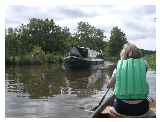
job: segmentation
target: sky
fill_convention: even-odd
[[[94,4],[90,3],[84,4],[82,0],[82,2],[79,1],[78,3],[74,4],[72,4],[72,0],[70,4],[65,4],[66,0],[59,0],[59,3],[54,0],[50,1],[51,0],[46,0],[45,4],[41,3],[39,4],[36,2],[24,2],[22,3],[14,2],[11,4],[7,5],[5,13],[5,26],[6,28],[11,27],[16,27],[21,24],[26,24],[28,23],[30,18],[39,18],[43,19],[47,18],[52,19],[54,20],[56,24],[62,27],[66,26],[69,27],[71,32],[75,32],[77,27],[77,23],[81,21],[87,22],[91,25],[95,26],[97,28],[104,30],[104,34],[106,35],[106,39],[109,39],[111,30],[114,26],[118,26],[126,35],[128,41],[136,45],[140,48],[148,50],[155,50],[156,48],[156,6],[154,5],[142,5],[114,4],[98,4],[99,2],[103,2],[107,0],[93,0]]]

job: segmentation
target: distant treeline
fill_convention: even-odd
[[[105,59],[109,59],[109,57],[114,59],[118,59],[120,51],[125,43],[127,43],[127,39],[125,33],[124,33],[116,26],[112,28],[110,38],[105,41],[104,40],[106,38],[104,34],[104,31],[91,25],[87,22],[79,22],[77,25],[77,30],[73,33],[71,33],[68,27],[61,27],[54,22],[53,19],[43,19],[31,18],[28,24],[23,24],[15,28],[6,28],[5,37],[5,51],[6,55],[5,56],[6,64],[32,64],[55,63],[59,63],[63,62],[63,58],[66,53],[67,52],[68,52],[71,47],[81,47],[79,46],[88,47],[92,49],[98,51],[102,50]],[[146,54],[151,54],[152,51],[142,50]]]
[[[141,49],[141,50],[144,55],[144,57],[147,61],[150,69],[155,70],[156,70],[156,51],[152,51]]]
[[[144,55],[148,55],[155,54],[157,52],[155,51],[147,50],[141,49],[141,50]]]

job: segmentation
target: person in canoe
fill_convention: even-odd
[[[119,116],[123,115],[128,116],[137,116],[145,114],[149,109],[149,102],[147,99],[147,97],[149,93],[149,86],[146,80],[147,64],[147,62],[143,59],[143,55],[140,49],[138,48],[134,45],[130,43],[126,43],[121,51],[120,56],[121,59],[118,62],[116,67],[113,72],[111,79],[107,82],[108,86],[108,88],[114,88],[114,93],[115,99],[113,103],[113,108],[112,106],[109,110],[109,112],[113,117],[115,116]]]

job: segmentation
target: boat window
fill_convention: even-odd
[[[70,56],[74,56],[81,57],[81,55],[78,49],[76,48],[72,48],[70,51]]]
[[[88,49],[82,48],[78,48],[79,51],[82,57],[86,57],[84,58],[88,57]]]

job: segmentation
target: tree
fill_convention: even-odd
[[[103,41],[104,37],[105,37],[102,30],[98,29],[93,26],[90,25],[86,22],[79,22],[78,24],[76,36],[79,40],[79,45],[84,47],[88,47],[95,50],[101,50],[99,49],[103,50],[103,43],[104,45]]]
[[[45,19],[46,20],[40,19],[32,18],[27,26],[28,26],[30,32],[30,36],[31,36],[33,42],[32,42],[34,46],[41,47],[45,52],[46,53],[51,53],[55,52],[60,53],[63,55],[65,51],[64,49],[66,49],[66,45],[65,45],[67,41],[71,36],[70,31],[69,33],[69,28],[66,27],[62,28],[60,26],[56,25],[52,18],[51,20]],[[65,48],[62,48],[63,47]]]
[[[6,53],[5,57],[7,61],[15,62],[15,58],[17,54],[19,45],[17,38],[17,34],[13,28],[9,28],[6,30],[5,41],[6,39],[5,44],[5,53],[6,51],[5,55]]]
[[[51,19],[52,20],[47,19],[43,19],[31,18],[28,24],[24,25],[25,24],[22,24],[14,29],[12,28],[10,28],[6,29],[5,44],[6,42],[6,57],[7,61],[12,62],[12,63],[17,61],[20,62],[26,57],[30,54],[34,53],[35,46],[40,48],[43,53],[43,50],[45,54],[55,54],[60,57],[64,56],[65,52],[71,47],[72,40],[75,40],[72,36],[69,30],[69,28],[65,27],[63,27],[63,28],[55,24],[55,22]]]
[[[52,52],[55,46],[54,45],[55,37],[54,39],[54,34],[57,30],[57,28],[53,20],[48,21],[50,20],[47,19],[43,20],[44,19],[31,18],[29,24],[27,24],[27,26],[29,29],[30,34],[32,42],[33,45],[39,47],[40,47],[46,52]]]
[[[16,28],[17,38],[18,42],[19,42],[17,54],[18,55],[22,56],[22,57],[32,51],[33,46],[34,48],[32,41],[29,28],[25,25],[21,24],[20,26]]]
[[[119,56],[121,50],[124,44],[127,43],[127,39],[125,33],[122,32],[121,29],[120,29],[116,26],[117,27],[113,27],[112,31],[111,29],[111,34],[108,44],[108,52],[110,56],[117,56],[115,57]]]

